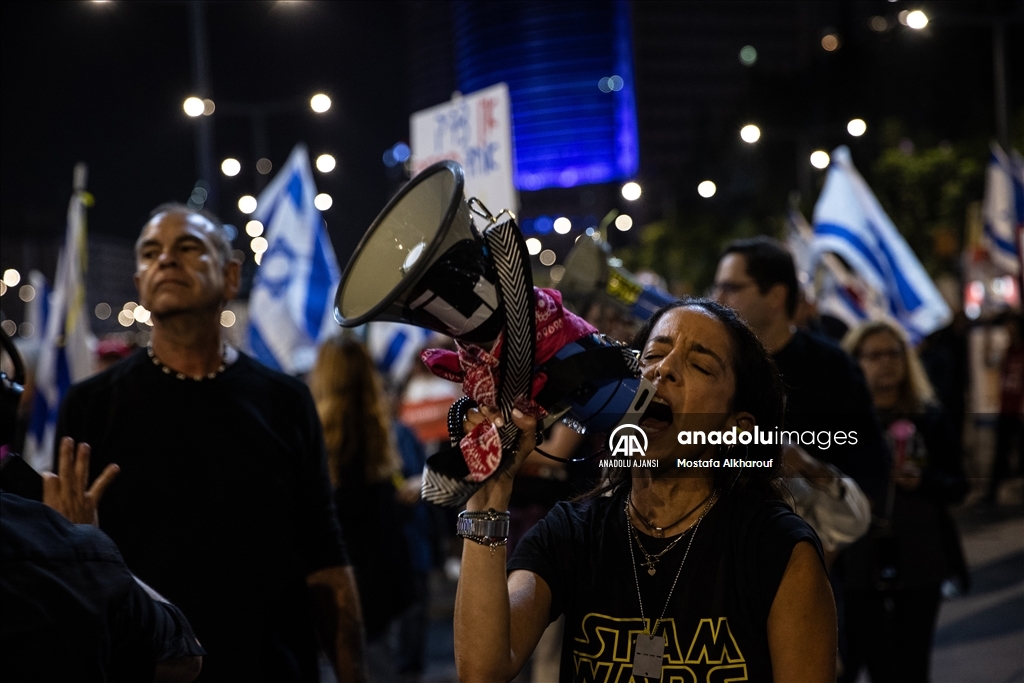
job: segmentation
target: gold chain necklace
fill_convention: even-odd
[[[630,507],[640,516],[639,512],[631,501],[631,496],[627,495],[625,510],[629,529],[637,545],[644,557],[644,561],[640,562],[646,569],[649,576],[654,576],[657,570],[656,566],[661,557],[667,553],[681,541],[683,537],[693,530],[714,503],[717,497],[714,491],[700,503],[707,505],[696,522],[678,535],[660,552],[652,555],[643,546],[636,528],[632,525],[631,520]],[[686,516],[691,513],[698,508],[693,508]],[[648,523],[641,518],[641,522]],[[680,522],[676,521],[672,526]]]

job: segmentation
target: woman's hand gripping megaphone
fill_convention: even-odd
[[[514,477],[536,445],[536,420],[517,409],[512,411],[512,421],[521,432],[518,449],[513,462],[495,476],[488,478],[467,502],[466,511],[474,512],[491,509],[502,510],[508,509]],[[497,427],[504,426],[504,421],[498,408],[484,406],[472,408],[467,412],[463,425],[464,432],[468,434],[481,424],[489,422]]]

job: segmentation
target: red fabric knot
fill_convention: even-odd
[[[429,348],[421,353],[421,358],[433,374],[447,380],[461,383],[464,393],[480,405],[496,407],[499,378],[500,353],[504,339],[503,333],[496,340],[492,350],[488,351],[477,345],[457,343],[458,352]],[[534,365],[543,364],[567,344],[597,332],[596,328],[563,307],[561,295],[557,290],[535,288],[535,338]],[[482,481],[495,472],[501,462],[501,445],[497,430],[488,420],[479,424],[460,441],[460,447],[470,471],[469,481]],[[533,400],[544,386],[547,377],[542,373],[537,373],[531,378],[531,397],[520,396],[515,399],[514,407],[535,418],[542,418],[548,413]]]

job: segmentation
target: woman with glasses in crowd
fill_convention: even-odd
[[[842,681],[855,681],[860,669],[866,665],[873,681],[927,681],[934,630],[943,583],[949,578],[959,578],[961,590],[966,588],[967,575],[959,538],[947,507],[962,501],[968,489],[961,465],[961,447],[952,436],[955,432],[939,405],[921,363],[902,330],[894,321],[871,321],[849,331],[842,344],[862,368],[894,458],[886,498],[876,511],[874,530],[847,550],[838,568],[845,587],[845,619],[847,646]]]

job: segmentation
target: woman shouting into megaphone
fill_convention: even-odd
[[[534,447],[534,420],[516,411],[512,417],[524,434],[515,464],[503,474],[490,479],[472,496],[459,520],[459,534],[466,538],[455,611],[455,652],[461,681],[511,681],[525,665],[547,624],[564,614],[566,619],[561,654],[560,681],[712,681],[711,672],[723,680],[833,682],[836,674],[836,614],[819,543],[812,530],[783,502],[780,445],[749,438],[756,425],[762,432],[782,427],[783,393],[777,370],[761,343],[732,310],[708,300],[687,300],[661,308],[638,333],[635,342],[644,376],[656,387],[655,397],[640,423],[642,453],[616,454],[608,480],[586,497],[557,505],[518,545],[513,556],[506,559],[507,511],[516,469]],[[466,426],[470,429],[484,419],[500,422],[498,411],[485,408],[469,413]],[[681,432],[701,435],[682,444]]]

